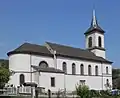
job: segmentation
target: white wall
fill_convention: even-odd
[[[112,71],[112,66],[108,64],[103,64],[95,62],[92,62],[84,60],[72,59],[61,57],[57,57],[57,69],[61,69],[62,71],[62,63],[65,62],[67,63],[67,74],[65,78],[66,82],[66,89],[69,90],[74,90],[75,88],[75,86],[81,79],[86,80],[86,84],[92,89],[99,89],[104,88],[104,83],[106,82],[106,78],[107,80],[108,78],[112,85],[112,75],[111,77]],[[11,55],[9,58],[9,64],[10,70],[13,70],[18,72],[19,73],[15,73],[10,79],[9,83],[14,84],[16,86],[20,85],[19,84],[19,76],[22,72],[25,76],[25,80],[26,82],[30,82],[31,78],[30,69],[30,65],[40,66],[39,65],[39,63],[42,61],[46,61],[49,65],[49,67],[54,67],[54,62],[52,57],[38,56],[32,55],[31,58],[31,65],[30,62],[30,55],[24,54],[14,54],[16,55]],[[60,74],[50,73],[43,73],[39,74],[41,75],[38,79],[38,74],[36,73],[37,74],[32,74],[32,81],[34,81],[39,84],[40,82],[40,86],[44,86],[48,89],[49,88],[53,90],[55,90],[59,88],[63,89],[64,85],[64,75]],[[54,88],[50,87],[50,77],[56,77],[56,87]],[[75,63],[76,65],[76,74],[78,75],[71,75],[72,73],[72,63]],[[84,76],[81,76],[80,73],[80,65],[83,64],[84,66]],[[91,65],[92,69],[92,76],[88,76],[88,65]],[[98,68],[99,72],[98,71],[99,76],[95,76],[95,67],[97,64]],[[108,66],[109,74],[110,75],[106,75],[106,66]],[[104,73],[104,77],[102,79],[102,73]],[[95,83],[93,82],[94,80],[95,82]]]
[[[67,63],[67,72],[68,74],[72,74],[72,63],[75,63],[76,65],[76,74],[80,74],[80,65],[83,64],[84,66],[84,74],[87,75],[88,75],[88,65],[91,65],[92,69],[92,75],[95,75],[95,66],[97,65],[98,66],[99,74],[100,75],[102,75],[101,70],[102,70],[101,67],[102,69],[101,63],[87,61],[85,60],[80,60],[72,59],[61,57],[57,57],[57,68],[62,70],[62,63],[65,62]]]
[[[52,57],[42,56],[37,55],[33,55],[31,56],[32,60],[31,65],[38,66],[40,65],[38,64],[42,61],[46,61],[49,67],[54,67],[54,62]]]
[[[60,89],[64,89],[64,74],[54,73],[50,73],[40,72],[39,81],[39,86],[47,88],[45,90],[47,91],[49,89],[52,91],[58,91]],[[55,77],[55,87],[51,87],[51,77]]]
[[[10,76],[10,79],[8,83],[11,84],[13,84],[15,87],[20,86],[20,82],[19,78],[20,74],[24,74],[25,78],[25,82],[30,82],[30,73],[20,72],[18,73],[13,74],[15,75]]]
[[[66,87],[67,91],[71,91],[75,90],[75,86],[80,83],[80,80],[85,80],[85,84],[89,86],[90,89],[99,90],[103,89],[102,88],[102,86],[101,77],[99,76],[85,76],[75,75],[77,76],[71,75],[67,75],[66,78],[65,82],[66,80]]]
[[[100,47],[104,48],[105,47],[104,42],[104,35],[101,34],[97,32],[94,33],[86,36],[86,49],[89,48],[88,45],[88,41],[89,37],[92,37],[92,47],[96,47],[94,46],[99,47],[98,44],[98,37],[100,36],[102,41],[101,42],[102,46]],[[97,56],[99,56],[105,58],[106,56],[105,51],[104,50],[94,49],[90,51],[92,52]]]
[[[92,46],[96,46],[97,45],[95,33],[85,36],[86,44],[86,49],[89,48],[88,43],[89,36],[90,37],[92,37]]]
[[[30,71],[30,55],[26,54],[13,54],[15,55],[10,55],[9,58],[9,69],[15,71]]]
[[[15,84],[13,85],[17,86],[21,83],[19,83],[19,78],[20,74],[24,74],[25,76],[25,82],[30,82],[31,80],[31,74],[29,72],[31,71],[31,67],[30,66],[32,65],[39,66],[39,63],[42,61],[46,61],[48,63],[49,67],[54,67],[54,65],[53,58],[49,57],[34,55],[30,56],[29,54],[13,54],[15,55],[10,55],[9,58],[9,69],[14,71],[18,73],[15,73],[12,77],[11,75],[9,83],[11,84]],[[34,77],[34,76],[32,73],[32,77]],[[32,81],[34,80],[33,78]]]
[[[102,48],[104,48],[105,47],[104,42],[104,35],[100,34],[97,32],[94,33],[86,36],[86,48],[90,48],[88,46],[88,38],[91,37],[92,37],[92,46],[97,46],[98,48],[98,38],[100,35],[102,42]]]
[[[102,48],[104,48],[105,47],[104,42],[104,35],[96,32],[95,35],[96,46],[98,46],[98,38],[100,35],[102,42]]]
[[[93,52],[96,56],[100,56],[101,57],[106,58],[106,55],[104,50],[94,49],[90,51]]]
[[[93,89],[99,90],[100,89],[106,89],[104,88],[104,84],[106,81],[105,79],[109,79],[109,80],[112,86],[112,66],[108,64],[103,63],[105,64],[103,64],[95,62],[86,61],[84,60],[80,60],[70,59],[62,57],[57,57],[57,68],[62,70],[62,63],[65,62],[67,63],[67,74],[70,74],[66,76],[66,86],[68,90],[76,89],[75,88],[75,84],[77,84],[81,79],[86,80],[86,84],[89,85],[90,88]],[[76,74],[78,75],[71,75],[72,73],[72,63],[75,63],[76,65]],[[83,77],[81,74],[80,76],[80,65],[83,64],[84,66],[84,73]],[[88,76],[88,65],[91,65],[92,69],[92,76]],[[96,64],[98,67],[98,75],[100,76],[95,76],[95,68]],[[106,75],[106,67],[108,67],[108,69],[109,75]],[[104,72],[104,80],[103,81],[102,75]],[[94,81],[96,82],[93,82]]]
[[[30,72],[30,55],[26,54],[16,54],[14,55],[10,55],[9,58],[9,69],[15,71],[16,73],[10,77],[10,79],[9,83],[14,85],[17,86],[20,84],[19,79],[20,74],[24,73],[25,77],[25,81],[29,81],[30,79],[30,74],[26,72]]]

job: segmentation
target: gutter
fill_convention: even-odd
[[[101,72],[102,76],[101,74],[102,78],[102,84],[101,82],[102,86],[102,91],[103,89],[103,63],[101,61]]]

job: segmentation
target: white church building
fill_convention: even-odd
[[[74,91],[75,89],[75,85],[79,83],[79,84],[84,85],[88,85],[90,89],[99,90],[105,90],[109,87],[112,87],[112,62],[106,59],[106,52],[104,42],[104,37],[105,31],[98,25],[97,20],[94,12],[93,11],[93,15],[92,19],[91,24],[88,30],[84,33],[86,41],[86,49],[77,48],[69,46],[54,43],[48,42],[44,42],[46,43],[42,45],[38,45],[29,43],[25,43],[20,46],[14,50],[9,52],[8,51],[9,63],[9,69],[14,73],[10,76],[10,80],[9,83],[17,87],[18,86],[22,85],[24,83],[36,83],[38,87],[42,87],[46,90],[50,89],[52,91],[57,91],[61,89],[65,89],[68,91]]]

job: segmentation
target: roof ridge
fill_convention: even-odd
[[[79,49],[85,51],[89,51],[86,49],[79,48],[77,47],[73,47],[69,45],[62,44],[50,42],[47,42],[45,43],[57,45],[70,48]]]
[[[46,47],[43,45],[31,43],[26,42],[28,43],[24,43],[21,45],[27,44],[32,45],[41,46]]]
[[[36,44],[26,42],[22,44],[18,47],[13,50],[17,50],[21,48],[26,45],[29,45],[41,47],[45,47],[46,48],[44,45]]]

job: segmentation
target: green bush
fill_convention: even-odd
[[[90,98],[90,91],[88,86],[84,85],[77,85],[76,88],[76,94],[81,98]]]
[[[90,95],[93,97],[100,97],[100,95],[99,91],[94,90],[90,90]]]

